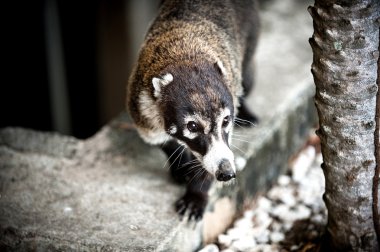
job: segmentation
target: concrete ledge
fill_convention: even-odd
[[[236,129],[236,137],[249,142],[234,140],[234,150],[241,168],[236,184],[228,186],[215,185],[211,191],[211,199],[203,221],[197,224],[180,222],[173,208],[173,203],[185,190],[171,182],[165,165],[166,157],[158,148],[144,144],[133,130],[121,130],[118,125],[129,120],[126,114],[121,115],[91,138],[83,141],[53,133],[45,133],[17,128],[7,128],[0,130],[0,251],[7,251],[79,251],[192,251],[199,247],[202,241],[211,241],[230,224],[234,215],[258,192],[263,191],[286,168],[288,159],[302,144],[310,128],[316,124],[316,117],[313,102],[314,88],[310,72],[311,54],[307,41],[312,32],[311,20],[305,9],[310,2],[274,0],[263,6],[262,18],[263,30],[257,54],[257,86],[248,101],[261,119],[260,125],[252,129]]]
[[[127,251],[152,251],[161,245],[164,251],[173,239],[178,240],[187,237],[192,237],[195,244],[200,244],[200,231],[196,228],[181,228],[177,217],[172,208],[171,202],[180,196],[181,189],[171,183],[163,166],[166,157],[157,149],[146,146],[133,131],[129,132],[115,128],[111,125],[105,127],[91,139],[81,141],[68,137],[47,133],[40,133],[22,129],[8,128],[0,131],[1,184],[0,215],[1,248],[19,251],[39,250],[110,251],[120,250]],[[67,143],[67,149],[59,150],[63,143]],[[24,143],[16,139],[27,139]],[[56,145],[58,150],[52,151]]]

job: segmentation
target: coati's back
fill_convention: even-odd
[[[233,96],[235,107],[239,102],[237,98],[242,95],[242,65],[247,54],[252,55],[256,42],[257,25],[252,25],[258,23],[256,5],[254,1],[249,0],[205,0],[201,1],[183,0],[167,0],[162,3],[159,13],[148,32],[141,50],[137,64],[129,81],[127,96],[127,106],[131,115],[137,123],[146,124],[146,118],[142,118],[139,111],[136,97],[144,90],[149,90],[153,94],[152,78],[159,76],[166,67],[180,63],[187,64],[196,64],[203,61],[212,62],[220,61],[224,65],[226,82]]]

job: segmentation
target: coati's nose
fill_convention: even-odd
[[[223,159],[219,165],[218,169],[215,174],[217,180],[220,181],[228,181],[236,177],[236,175],[231,165],[230,161],[226,160],[228,159]]]

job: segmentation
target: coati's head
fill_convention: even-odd
[[[234,117],[234,108],[233,99],[231,93],[227,87],[224,76],[225,70],[221,63],[209,64],[205,63],[203,64],[197,64],[172,66],[165,69],[161,76],[153,77],[152,82],[154,89],[154,95],[158,101],[158,105],[163,117],[165,130],[171,136],[187,146],[207,171],[215,176],[218,181],[227,181],[235,177],[235,171],[234,156],[229,146],[230,138],[232,133]]]

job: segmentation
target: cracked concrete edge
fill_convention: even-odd
[[[157,147],[151,147],[143,143],[135,131],[126,131],[117,127],[118,123],[127,121],[127,114],[123,113],[92,137],[86,140],[80,140],[54,133],[33,131],[28,129],[14,128],[8,128],[0,129],[0,158],[1,162],[0,205],[0,251],[28,251],[32,250],[45,251],[189,251],[196,249],[201,243],[201,225],[189,225],[180,221],[173,208],[174,200],[182,189],[175,185],[168,183],[168,175],[165,169],[157,169],[157,163],[164,164],[164,156]],[[130,236],[111,238],[109,234],[103,237],[96,235],[86,236],[92,225],[87,222],[93,222],[100,221],[91,217],[84,223],[73,229],[65,227],[74,223],[65,217],[61,218],[57,212],[46,211],[38,205],[46,205],[45,199],[58,202],[53,204],[62,209],[71,201],[85,200],[94,196],[88,195],[88,190],[92,190],[88,180],[82,178],[90,173],[81,171],[77,174],[76,170],[95,170],[97,178],[94,183],[101,187],[103,182],[101,176],[106,170],[97,168],[99,162],[109,162],[107,171],[111,173],[118,169],[123,169],[124,174],[130,176],[132,172],[142,180],[156,188],[161,188],[155,197],[161,197],[158,201],[151,201],[143,195],[134,201],[150,205],[149,209],[165,209],[159,217],[154,211],[142,212],[126,222],[117,224],[125,229],[131,229]],[[27,204],[37,204],[28,210],[20,199],[21,194],[35,199]],[[66,172],[71,169],[68,173],[80,177],[72,189]],[[146,222],[153,234],[146,236],[146,231],[136,225]],[[122,203],[121,207],[128,211],[140,206]],[[121,213],[120,217],[116,216],[105,216],[106,219],[124,218],[132,213]],[[141,165],[132,169],[133,163],[125,167],[125,161],[132,162],[131,158]],[[58,230],[56,225],[40,224],[40,220],[47,220],[52,218],[49,222],[58,223]],[[100,198],[110,194],[103,189],[97,189]],[[9,186],[13,187],[12,195],[5,191]],[[149,177],[153,176],[158,182],[151,183]],[[114,187],[121,191],[120,195],[125,194],[125,189]],[[86,206],[80,210],[94,212]],[[62,197],[75,199],[58,200]],[[143,165],[147,170],[139,170]],[[44,193],[41,186],[47,187]],[[145,160],[148,156],[152,160]],[[144,193],[152,194],[148,190]],[[98,233],[104,231],[96,229]],[[106,226],[106,232],[110,228]]]
[[[79,144],[79,140],[73,137],[69,136],[65,136],[58,133],[52,132],[40,132],[29,129],[22,128],[16,127],[8,127],[6,128],[0,129],[1,132],[0,137],[0,145],[4,145],[15,150],[23,152],[27,152],[42,153],[53,156],[58,157],[72,158],[76,153]]]

